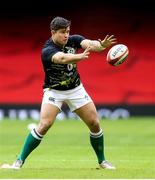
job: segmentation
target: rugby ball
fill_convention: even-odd
[[[125,61],[128,56],[129,52],[129,50],[127,46],[123,44],[118,44],[116,45],[115,45],[108,51],[107,56],[107,61],[110,65],[115,66],[117,66],[121,64]]]

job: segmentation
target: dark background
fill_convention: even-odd
[[[154,8],[155,2],[152,0],[135,0],[137,1],[131,0],[119,0],[115,1],[113,0],[105,1],[95,0],[97,1],[81,0],[76,1],[70,0],[62,0],[56,1],[48,0],[40,1],[32,0],[34,1],[29,0],[21,1],[13,0],[15,1],[1,1],[0,12],[0,13],[3,18],[9,17],[8,18],[12,17],[27,16],[41,16],[56,15],[57,12],[59,16],[60,15],[66,13],[68,14],[73,13],[80,13],[82,9],[83,10],[85,10],[87,14],[88,13],[96,14],[97,13],[101,15],[107,10],[110,11],[114,8],[120,10],[124,9],[130,11],[130,13],[136,13],[140,12],[147,15],[152,14],[154,14]],[[125,12],[128,13],[127,11]]]

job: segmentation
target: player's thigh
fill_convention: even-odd
[[[42,104],[40,114],[40,119],[37,129],[40,134],[45,134],[46,132],[49,128],[53,124],[55,119],[56,119],[57,114],[60,112],[60,109],[56,106],[52,104],[44,103],[46,104]]]
[[[99,131],[100,129],[99,125],[99,121],[96,108],[93,102],[91,102],[87,104],[74,111],[82,120],[86,123],[90,130],[95,131]]]
[[[52,104],[46,103],[44,104],[42,104],[40,114],[40,120],[42,120],[46,119],[52,122],[53,120],[54,122],[54,120],[59,112],[60,112],[60,109],[56,106]]]

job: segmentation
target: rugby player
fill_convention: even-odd
[[[77,70],[77,63],[84,60],[88,59],[91,51],[99,52],[104,50],[112,45],[116,43],[116,38],[112,35],[108,35],[102,40],[93,40],[87,39],[80,35],[70,35],[70,30],[71,22],[65,18],[59,17],[55,17],[50,24],[51,36],[45,43],[42,50],[42,61],[43,67],[45,74],[45,78],[43,88],[44,92],[42,102],[40,116],[40,120],[37,127],[30,132],[27,137],[25,143],[21,152],[17,159],[12,166],[13,169],[19,169],[24,165],[25,161],[28,156],[40,143],[46,133],[53,124],[55,120],[57,115],[61,110],[62,105],[64,102],[67,103],[71,111],[77,114],[84,122],[88,127],[90,131],[90,142],[96,154],[99,166],[104,169],[115,169],[115,167],[105,159],[104,150],[104,141],[103,132],[100,126],[99,121],[97,114],[96,108],[91,98],[86,91],[80,79],[79,74]],[[80,53],[76,53],[81,47],[84,51]]]

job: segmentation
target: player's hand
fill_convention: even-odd
[[[115,39],[114,35],[108,36],[110,35],[105,35],[107,36],[103,39],[105,40],[98,39],[98,40],[103,48],[107,48],[116,43],[117,43],[116,38]]]
[[[90,53],[89,50],[90,52],[91,48],[92,47],[88,46],[81,55],[82,55],[82,59],[88,58]]]

